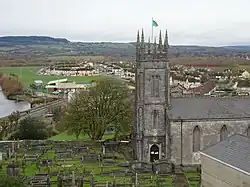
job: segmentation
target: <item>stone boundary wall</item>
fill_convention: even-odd
[[[18,146],[21,148],[33,146],[37,146],[56,145],[67,145],[68,147],[81,146],[97,147],[101,147],[101,143],[105,141],[95,141],[87,140],[89,141],[73,140],[17,140],[15,141],[0,141],[0,149],[7,148],[5,147],[12,148],[12,146]],[[122,144],[119,145],[127,145],[131,142],[127,141],[118,141]]]

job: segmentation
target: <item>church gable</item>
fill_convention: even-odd
[[[249,117],[250,119],[250,99],[244,98],[238,98],[234,99],[230,98],[217,98],[206,97],[202,98],[172,98],[171,101],[171,106],[172,104],[171,111],[171,118],[174,120],[179,118],[192,120],[205,119],[228,119]]]
[[[170,93],[172,98],[173,97],[181,97],[185,94],[183,93],[186,93],[187,89],[185,87],[178,83],[178,84],[171,86]]]

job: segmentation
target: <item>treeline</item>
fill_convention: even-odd
[[[67,39],[63,38],[56,38],[45,36],[3,36],[5,37],[0,37],[0,46],[5,46],[22,45],[30,45],[39,44],[37,45],[46,44],[63,43],[69,43],[69,41]]]
[[[17,76],[13,74],[5,75],[7,74],[0,73],[0,87],[1,87],[3,92],[6,97],[8,97],[8,96],[22,92],[24,87],[22,83],[20,81],[18,77],[19,76]]]

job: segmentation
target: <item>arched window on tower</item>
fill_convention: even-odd
[[[138,76],[137,81],[139,82],[137,83],[138,89],[138,93],[137,91],[138,94],[137,96],[139,100],[140,98],[141,94],[140,96],[141,92],[141,84],[140,86],[141,82],[141,78],[140,80],[141,75],[140,74],[136,76]]]
[[[138,93],[139,91],[138,96],[139,98],[137,99],[142,99],[143,97],[143,90],[144,92],[143,87],[143,81],[144,79],[143,74],[141,71],[138,76]]]
[[[247,129],[247,135],[250,139],[250,124]]]
[[[152,78],[152,82],[151,91],[152,97],[159,97],[160,87],[159,83],[160,79],[160,76],[156,75],[153,75]]]
[[[138,112],[138,130],[141,132],[143,128],[142,126],[143,124],[142,119],[143,121],[143,111],[142,107],[139,107]]]
[[[154,76],[152,76],[150,80],[151,88],[151,95],[153,98],[154,94]]]
[[[220,141],[222,141],[226,139],[227,137],[228,139],[228,131],[226,125],[223,125],[220,131]]]
[[[159,90],[160,92],[159,83],[159,76],[156,76],[155,79],[155,97],[159,97]]]
[[[200,151],[201,134],[200,129],[197,125],[193,130],[193,152],[197,152]]]
[[[153,110],[152,114],[153,128],[153,129],[157,129],[157,128],[159,121],[159,111],[157,110]]]

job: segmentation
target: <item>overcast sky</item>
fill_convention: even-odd
[[[159,25],[154,32],[157,36],[159,29],[168,29],[170,44],[180,44],[215,45],[250,44],[250,0],[0,0],[0,36],[7,35],[44,35],[56,37],[63,37],[73,41],[134,41],[136,38],[136,33],[138,29],[144,28],[147,37],[151,36],[151,20],[153,16]]]

